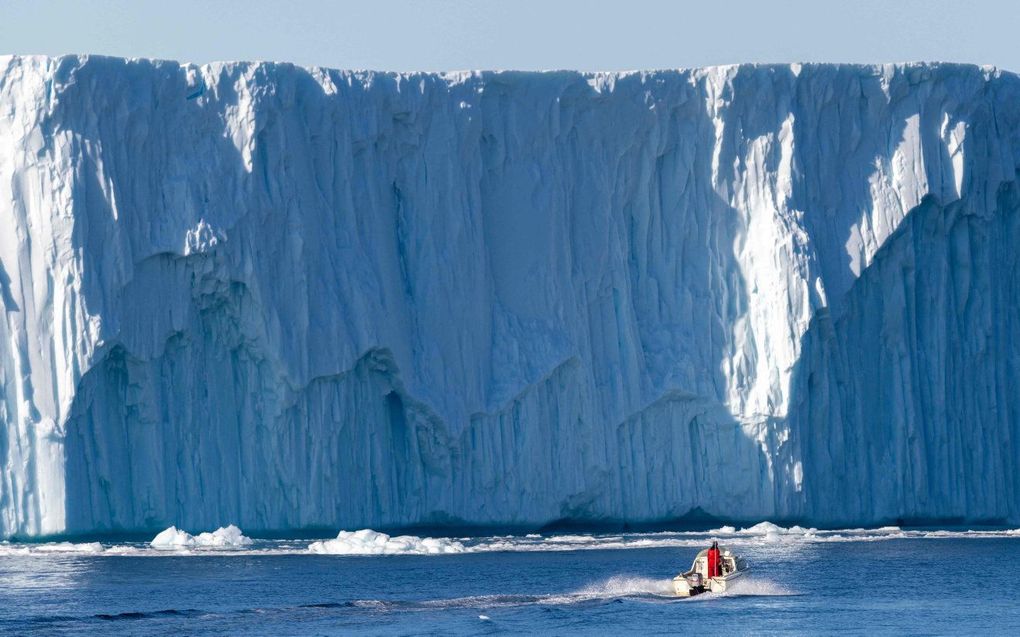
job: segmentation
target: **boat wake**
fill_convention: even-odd
[[[404,610],[425,610],[470,608],[480,610],[524,606],[565,606],[590,603],[600,603],[617,599],[674,600],[670,580],[635,576],[619,575],[592,583],[570,592],[532,595],[524,594],[483,595],[454,598],[416,601],[400,601],[360,600],[348,604],[355,607],[387,611]]]
[[[800,594],[766,578],[750,577],[745,576],[731,584],[727,592],[715,594],[708,594],[707,597],[761,597],[784,596],[795,596]],[[703,595],[692,599],[705,598],[707,595]]]
[[[634,576],[617,575],[602,581],[585,586],[574,593],[575,596],[588,596],[594,598],[610,598],[644,596],[664,596],[673,597],[672,581],[668,579],[659,579]]]
[[[473,609],[481,611],[492,609],[525,606],[564,606],[598,604],[620,600],[647,602],[683,603],[723,598],[769,596],[788,596],[798,594],[780,585],[765,579],[749,578],[734,584],[730,591],[718,594],[708,593],[692,598],[680,598],[673,593],[671,580],[627,575],[619,575],[589,584],[570,592],[539,595],[485,595],[433,600],[407,601],[359,600],[345,603],[344,606],[385,612],[448,609]]]

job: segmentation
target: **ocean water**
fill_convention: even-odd
[[[829,532],[771,527],[746,531],[725,528],[706,533],[592,534],[514,537],[457,538],[460,553],[439,555],[324,555],[308,552],[309,541],[258,540],[240,548],[156,550],[145,544],[0,544],[0,633],[16,635],[110,634],[115,635],[166,635],[544,634],[887,634],[892,635],[977,634],[1020,635],[1020,532],[906,531],[894,528]],[[752,572],[733,592],[679,600],[670,596],[670,577],[689,566],[695,554],[714,536],[750,561]]]

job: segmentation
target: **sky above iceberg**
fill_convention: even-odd
[[[631,0],[627,2],[520,0],[514,2],[437,0],[307,1],[297,4],[275,0],[169,0],[157,3],[116,0],[6,0],[0,3],[0,53],[32,54],[97,53],[129,57],[153,57],[195,62],[246,59],[289,61],[304,65],[392,70],[517,69],[532,70],[558,68],[597,70],[688,67],[741,62],[888,62],[937,60],[989,64],[1020,71],[1020,50],[1014,46],[1020,4],[1004,0],[857,0],[853,2],[818,0],[755,1],[751,0]]]

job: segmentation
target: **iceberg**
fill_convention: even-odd
[[[555,521],[648,523],[693,518],[735,524],[752,519],[824,528],[929,522],[1020,523],[1020,188],[1020,80],[1011,72],[966,65],[750,65],[635,73],[377,73],[254,63],[185,64],[139,59],[4,56],[0,66],[0,537],[17,538],[239,525],[249,531],[457,526],[538,528]]]

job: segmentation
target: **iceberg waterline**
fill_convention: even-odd
[[[893,527],[822,530],[795,526],[783,527],[766,521],[747,528],[724,527],[705,531],[638,533],[597,533],[509,535],[453,538],[445,537],[392,536],[369,529],[340,532],[337,537],[314,541],[247,538],[237,527],[232,526],[196,535],[171,527],[160,533],[149,543],[74,543],[70,542],[24,543],[0,542],[0,557],[81,555],[158,557],[163,556],[325,555],[330,556],[380,556],[395,555],[428,556],[499,552],[523,552],[617,550],[652,548],[673,548],[698,551],[715,539],[735,548],[755,547],[772,550],[793,550],[812,545],[832,543],[871,542],[904,539],[942,540],[947,539],[1020,539],[1020,529],[984,530],[927,530]]]
[[[536,526],[561,519],[647,521],[706,514],[722,519],[799,519],[821,527],[912,520],[1020,521],[1020,269],[1017,250],[1020,83],[1013,73],[962,65],[744,66],[633,74],[527,73],[408,74],[356,73],[269,64],[194,65],[108,58],[0,57],[0,340],[0,537],[147,529],[154,524],[213,529],[231,520],[247,530],[456,524]]]

